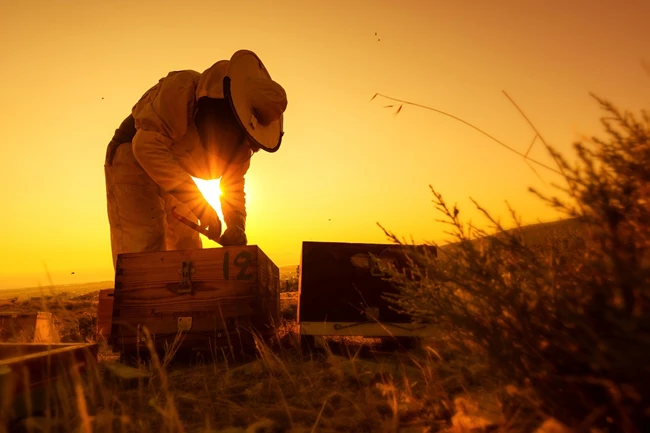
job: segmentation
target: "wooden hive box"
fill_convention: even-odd
[[[114,351],[129,352],[145,348],[146,341],[143,326],[150,332],[158,350],[163,350],[167,344],[171,345],[177,336],[183,338],[180,348],[203,349],[216,346],[239,347],[253,343],[253,331],[266,339],[273,335],[279,322],[279,268],[256,246],[235,247],[125,254],[118,256],[116,271],[110,343]]]
[[[430,335],[431,327],[418,324],[411,324],[408,317],[393,310],[383,295],[397,293],[397,289],[387,281],[379,269],[378,261],[389,261],[401,269],[407,267],[407,247],[385,244],[373,244],[330,242],[303,242],[301,256],[299,283],[298,319],[301,335],[335,335],[377,337],[387,336],[406,337],[416,337]],[[432,246],[420,246],[421,249],[428,249],[431,255],[436,256],[438,251]]]
[[[114,289],[104,289],[99,291],[99,295],[97,317],[97,334],[101,336],[104,340],[108,341],[110,337],[112,317],[114,300]]]
[[[55,342],[57,340],[53,322],[53,316],[51,312],[19,313],[4,312],[0,314],[0,341],[39,343]]]

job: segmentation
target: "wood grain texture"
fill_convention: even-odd
[[[110,341],[114,348],[142,342],[143,326],[153,335],[157,346],[174,339],[179,331],[178,318],[191,318],[191,328],[183,334],[184,344],[190,346],[209,341],[217,342],[226,341],[228,337],[249,328],[265,334],[279,321],[279,268],[256,246],[244,246],[206,249],[125,254],[119,256],[117,261]]]

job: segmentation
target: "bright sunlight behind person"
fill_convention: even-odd
[[[209,204],[214,208],[222,222],[224,221],[220,201],[220,197],[222,193],[220,189],[220,179],[212,180],[205,180],[197,178],[191,177],[204,197]]]

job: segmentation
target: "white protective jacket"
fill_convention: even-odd
[[[227,163],[214,154],[209,154],[202,144],[194,121],[199,97],[207,97],[220,99],[224,97],[222,84],[228,61],[220,61],[202,73],[189,70],[171,72],[146,92],[134,106],[131,114],[116,131],[107,149],[105,168],[108,215],[114,266],[120,253],[142,252],[202,248],[200,235],[171,216],[171,209],[196,223],[206,203],[191,177],[208,180],[221,178],[221,205],[226,225],[232,221],[239,225],[245,224],[246,212],[244,177],[250,167],[250,158],[238,163]]]
[[[194,120],[196,112],[196,101],[203,96],[220,99],[224,97],[222,83],[229,61],[220,61],[202,73],[189,70],[171,72],[143,95],[132,111],[137,131],[133,140],[133,154],[146,173],[166,192],[171,193],[180,187],[195,189],[199,194],[190,176],[207,180],[221,178],[221,204],[224,217],[235,211],[246,217],[244,185],[244,177],[250,165],[250,160],[240,164],[227,164],[206,153],[200,142]]]

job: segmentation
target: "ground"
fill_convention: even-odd
[[[498,392],[486,393],[483,385],[477,386],[476,376],[483,373],[458,366],[459,362],[446,354],[444,345],[434,339],[422,341],[419,347],[406,349],[389,341],[355,338],[326,340],[324,347],[302,350],[295,320],[297,293],[282,293],[283,321],[274,339],[268,345],[260,344],[255,358],[237,362],[214,355],[189,364],[176,363],[160,366],[153,362],[139,367],[141,377],[132,380],[118,379],[110,373],[118,358],[104,342],[99,340],[99,372],[87,392],[88,404],[75,416],[69,416],[61,425],[85,419],[94,427],[90,431],[110,431],[110,426],[119,431],[219,432],[270,431],[373,432],[430,432],[446,430],[461,431],[460,425],[484,427],[504,424],[504,411]],[[0,306],[0,313],[50,311],[55,315],[55,326],[62,341],[96,341],[95,324],[99,292],[94,290],[84,294],[61,293],[9,300]],[[517,414],[508,420],[516,425]]]

